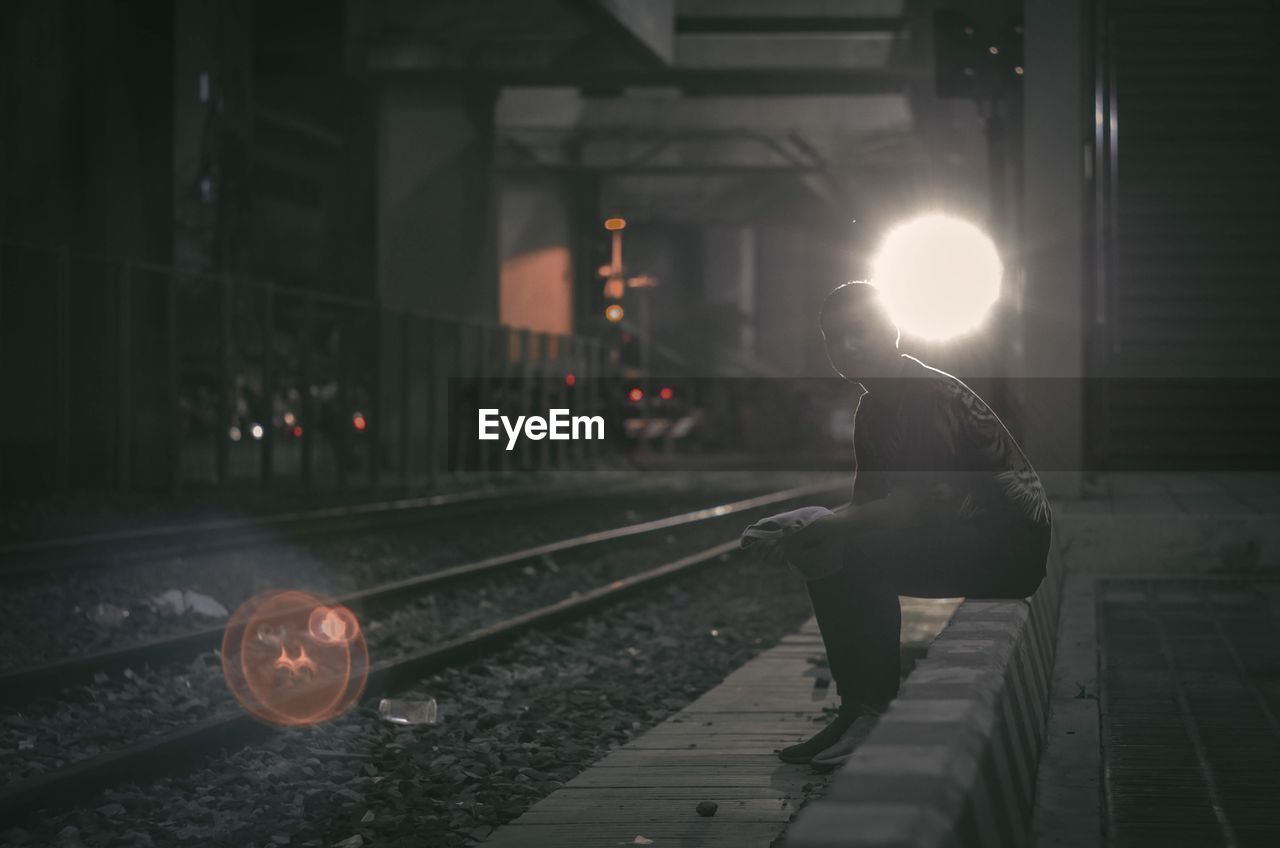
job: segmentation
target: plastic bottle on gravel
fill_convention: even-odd
[[[438,719],[438,709],[436,700],[432,698],[421,700],[390,698],[383,698],[379,704],[379,713],[383,719],[391,723],[402,725],[436,724]]]

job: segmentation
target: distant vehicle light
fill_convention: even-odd
[[[364,431],[367,427],[367,421],[361,412],[356,412],[352,417],[352,422],[355,429],[359,431]]]
[[[241,441],[242,435],[240,428],[236,426],[231,426],[229,429],[229,437],[234,442]]]
[[[604,313],[606,320],[612,323],[618,323],[624,318],[624,311],[621,305],[617,304],[611,304],[606,308]]]
[[[673,398],[674,394],[673,390],[669,387],[662,387],[659,392],[659,396],[662,400],[667,401],[671,400]]]
[[[575,375],[571,373],[566,373],[564,380],[565,384],[569,387],[573,387],[576,383],[576,379]]]
[[[263,427],[259,424],[252,424],[251,431],[252,437],[256,440],[261,440],[264,433]]]
[[[618,217],[612,217],[605,220],[604,225],[605,229],[611,231],[618,231],[622,230],[626,227],[626,223],[625,219]]]
[[[640,402],[644,398],[644,393],[640,387],[633,387],[628,393],[628,397],[631,402],[636,403]]]

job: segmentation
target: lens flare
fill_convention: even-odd
[[[309,614],[308,625],[308,632],[313,639],[324,644],[333,644],[348,643],[359,635],[360,631],[358,622],[351,611],[342,606],[332,607],[318,606]]]
[[[222,667],[229,690],[243,709],[261,720],[283,726],[314,725],[341,716],[357,703],[367,681],[369,663],[366,644],[357,617],[348,609],[302,590],[288,590],[263,593],[243,603],[229,619],[222,642]]]
[[[872,281],[880,291],[885,305],[902,332],[937,342],[969,331],[980,325],[999,295],[1003,267],[993,241],[972,223],[942,214],[927,214],[900,225],[889,232],[872,262]]]

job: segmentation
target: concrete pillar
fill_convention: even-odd
[[[759,282],[756,301],[756,355],[766,364],[787,376],[798,376],[805,373],[806,349],[817,332],[817,306],[814,301],[817,293],[822,295],[843,281],[824,269],[817,239],[805,232],[774,226],[760,228],[755,242]]]
[[[754,228],[747,226],[715,226],[705,230],[703,242],[703,257],[704,289],[707,301],[717,316],[717,328],[724,328],[724,336],[717,340],[740,355],[750,357],[755,354],[756,256],[756,234]]]
[[[1084,454],[1083,380],[1085,376],[1084,297],[1085,293],[1084,226],[1085,180],[1083,170],[1088,132],[1082,65],[1086,52],[1080,0],[1029,0],[1024,4],[1025,28],[1024,186],[1022,236],[1026,260],[1026,278],[1022,305],[1023,323],[1021,371],[1023,395],[1024,447],[1052,497],[1079,497]]]
[[[393,83],[381,92],[378,107],[377,174],[377,289],[379,300],[393,307],[405,306],[475,319],[496,320],[498,316],[498,209],[494,162],[493,94],[432,89],[407,83]]]

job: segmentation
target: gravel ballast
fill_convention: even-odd
[[[54,698],[43,698],[17,711],[7,711],[0,722],[0,785],[14,783],[182,726],[233,708],[216,653],[206,652],[192,661],[95,677],[93,684],[75,687]],[[731,539],[742,525],[784,507],[772,506],[616,542],[595,545],[472,581],[465,585],[415,598],[364,623],[371,658],[375,661],[409,653],[630,575]]]
[[[742,663],[799,626],[811,612],[802,581],[787,570],[736,556],[575,623],[526,636],[486,661],[434,675],[403,696],[438,699],[441,719],[439,725],[400,727],[379,720],[374,702],[327,726],[279,732],[265,744],[237,752],[182,777],[140,786],[121,785],[87,807],[54,815],[34,812],[24,826],[6,834],[12,844],[157,845],[329,845],[348,839],[350,844],[455,846],[473,844],[614,748],[681,708]]]

